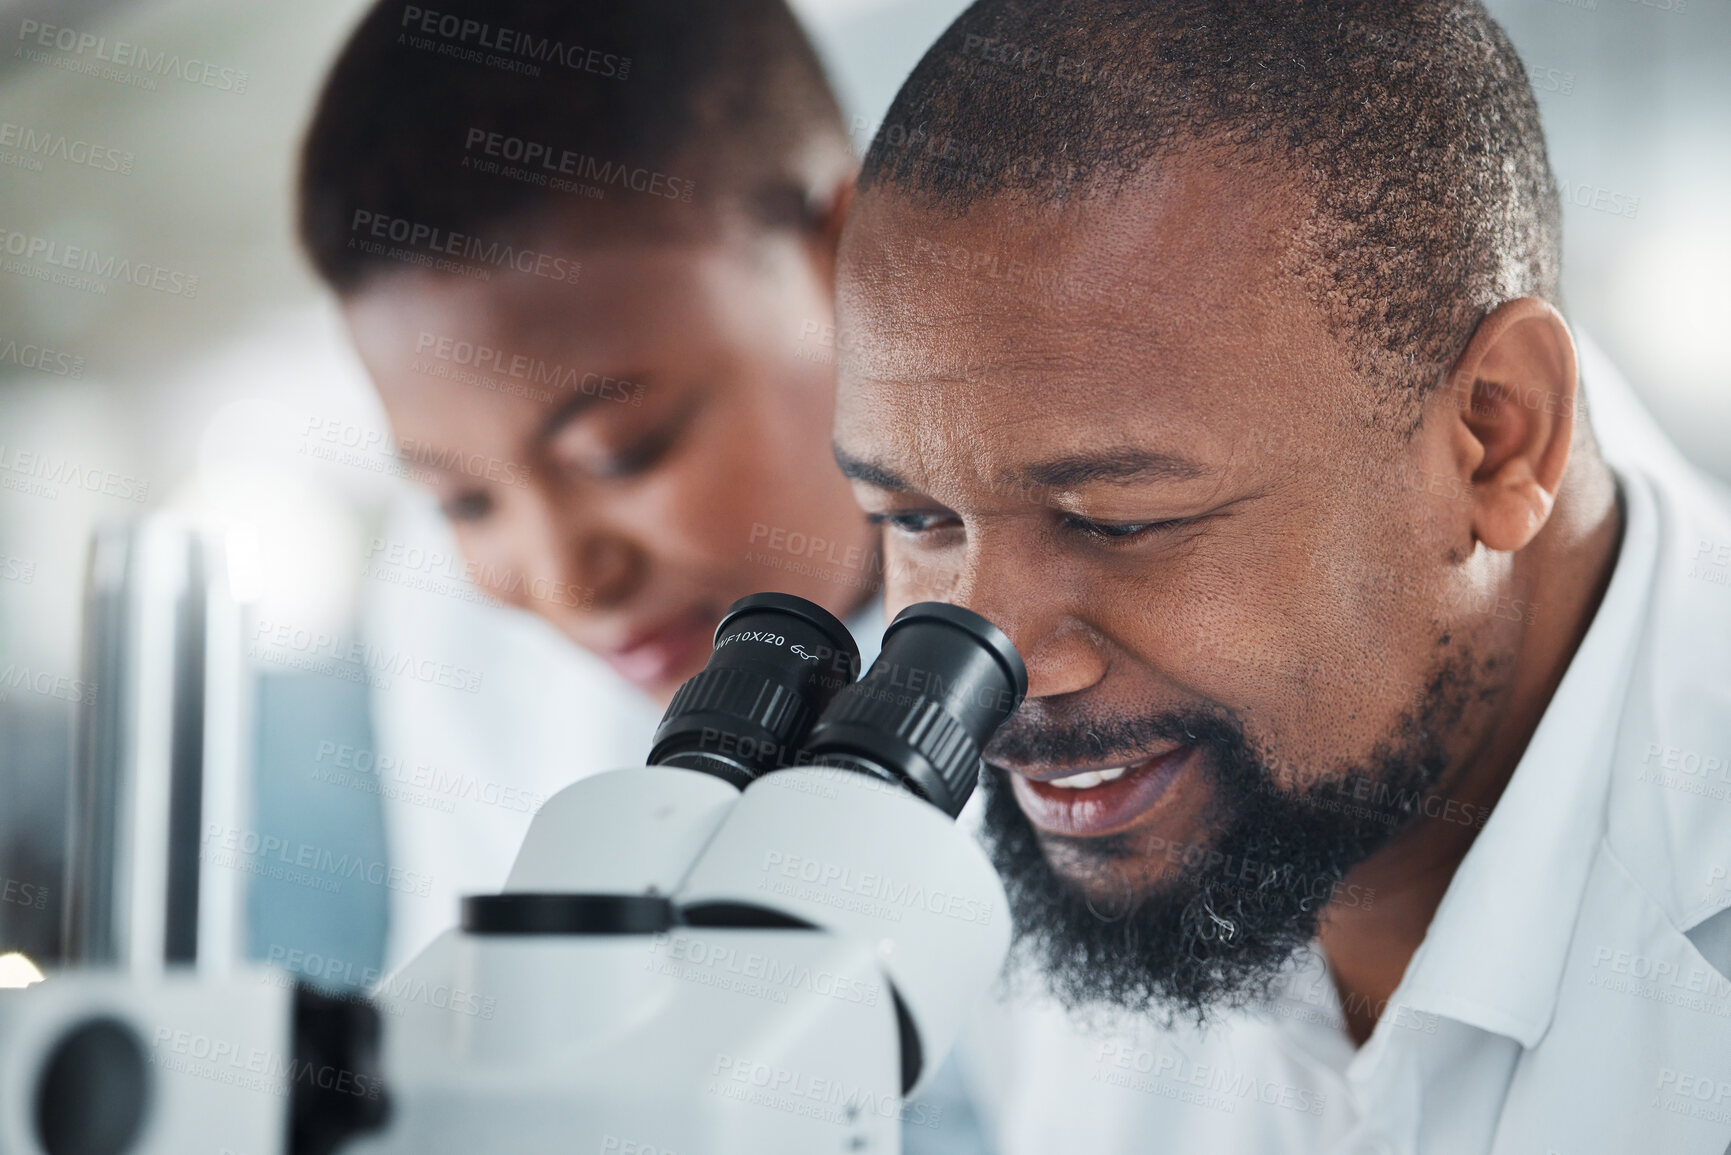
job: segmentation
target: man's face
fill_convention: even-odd
[[[822,337],[834,316],[829,284],[802,241],[765,239],[706,245],[630,245],[585,252],[577,285],[508,272],[485,281],[413,272],[387,274],[345,302],[345,316],[408,457],[429,478],[479,585],[506,602],[539,614],[656,698],[666,700],[709,656],[712,632],[730,602],[763,588],[793,591],[843,615],[869,593],[871,569],[863,560],[874,542],[829,454],[834,369]]]
[[[835,444],[861,503],[884,527],[888,610],[931,597],[971,606],[1005,629],[1029,663],[1030,696],[988,749],[988,819],[1025,936],[1041,939],[1061,994],[1198,1008],[1251,989],[1311,934],[1347,870],[1380,847],[1489,730],[1503,659],[1520,627],[1483,600],[1501,573],[1474,542],[1446,391],[1439,391],[1412,438],[1373,425],[1373,388],[1353,369],[1298,278],[1301,200],[1267,175],[1168,161],[1119,194],[1048,209],[999,196],[957,217],[913,205],[890,190],[865,195],[844,239],[840,288],[841,374]]]

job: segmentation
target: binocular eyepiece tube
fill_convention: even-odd
[[[963,808],[976,783],[982,747],[1025,697],[1028,682],[1024,663],[1006,636],[982,616],[964,608],[932,601],[906,607],[886,629],[881,653],[862,679],[854,681],[861,659],[847,627],[820,606],[786,593],[760,593],[738,600],[721,619],[709,664],[677,691],[656,732],[649,763],[703,770],[742,788],[760,776],[793,764],[836,766],[871,774],[909,789],[953,817]]]

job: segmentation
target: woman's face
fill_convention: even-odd
[[[345,318],[385,404],[401,453],[439,498],[478,585],[503,601],[540,615],[662,702],[707,660],[713,629],[732,600],[767,588],[799,594],[845,616],[875,589],[876,539],[831,458],[833,314],[828,262],[812,243],[790,236],[694,244],[621,245],[585,252],[575,285],[509,271],[480,280],[414,271],[384,274],[344,301]]]

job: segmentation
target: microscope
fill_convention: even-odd
[[[908,606],[887,628],[880,656],[860,679],[858,646],[834,615],[791,594],[761,593],[735,602],[718,627],[710,662],[674,695],[644,765],[584,778],[548,800],[533,820],[501,894],[465,897],[460,922],[364,999],[338,998],[243,967],[213,977],[194,968],[58,970],[30,990],[0,991],[0,1151],[37,1155],[484,1155],[803,1155],[899,1152],[902,1106],[947,1052],[973,1003],[1000,971],[1011,933],[1003,890],[986,854],[954,821],[976,785],[982,747],[1026,694],[1026,668],[1006,637],[977,613],[938,602]]]

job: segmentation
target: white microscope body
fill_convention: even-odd
[[[465,899],[462,922],[373,992],[378,1013],[240,975],[215,985],[66,971],[34,991],[0,993],[0,1147],[32,1155],[84,1152],[324,1155],[574,1155],[809,1155],[899,1151],[903,1103],[948,1050],[971,1006],[1000,970],[1011,934],[1003,890],[985,852],[952,820],[973,787],[980,747],[1026,692],[1025,671],[1006,639],[983,620],[953,606],[909,607],[889,629],[883,655],[860,683],[851,637],[823,610],[784,595],[756,595],[737,604],[717,631],[716,658],[674,698],[648,764],[580,780],[548,801],[533,821],[502,894]],[[144,1107],[129,1143],[104,1148],[78,1136],[87,1104],[126,1079],[113,1057],[92,1062],[64,1045],[96,1012],[145,1052]],[[178,1023],[192,1018],[246,1074],[258,1059],[259,1088],[172,1061]],[[842,676],[824,677],[821,659],[838,658]]]
[[[640,934],[479,934],[450,930],[381,990],[463,992],[462,1012],[411,997],[386,1024],[384,1064],[392,1090],[395,1122],[388,1133],[349,1148],[357,1153],[509,1150],[519,1152],[796,1153],[899,1152],[904,1084],[899,999],[923,1055],[942,1057],[971,1004],[997,973],[1009,938],[1001,884],[977,844],[928,802],[855,771],[819,768],[776,771],[739,791],[700,771],[653,767],[612,772],[573,785],[545,804],[521,850],[506,891],[667,894],[683,909],[761,907],[810,927],[687,926]]]

